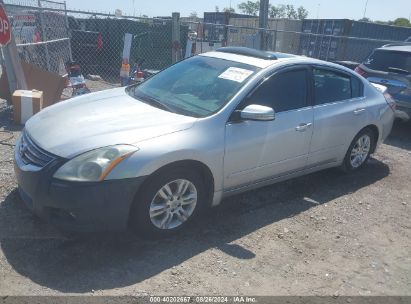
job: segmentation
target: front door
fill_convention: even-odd
[[[224,164],[225,183],[224,188],[228,190],[255,182],[290,173],[303,169],[306,165],[312,133],[313,117],[313,110],[310,103],[309,92],[309,71],[305,67],[283,69],[265,80],[237,109],[241,110],[246,106],[252,104],[262,105],[272,107],[276,113],[274,121],[242,121],[238,122],[228,121],[226,128],[226,140]]]

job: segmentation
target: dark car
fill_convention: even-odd
[[[371,82],[383,85],[388,88],[388,93],[393,97],[396,103],[396,116],[401,119],[406,121],[410,119],[411,115],[411,43],[403,43],[399,44],[391,44],[375,49],[367,59],[354,70]]]
[[[103,40],[101,32],[83,30],[75,17],[69,16],[68,19],[68,23],[71,37],[71,41],[72,55],[74,61],[78,62],[86,74],[93,73],[99,70],[102,64],[102,60]]]

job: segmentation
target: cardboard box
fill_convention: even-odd
[[[47,107],[56,103],[60,101],[62,93],[66,85],[67,78],[51,72],[43,70],[35,65],[28,64],[23,61],[22,60],[22,64],[28,87],[29,90],[35,89],[44,92],[43,101],[43,108]]]
[[[43,105],[43,92],[35,90],[16,90],[12,96],[13,112],[14,122],[17,124],[25,124],[27,120],[42,109]]]
[[[44,108],[60,101],[61,97],[63,91],[66,86],[66,78],[57,74],[46,71],[34,65],[29,64],[22,61],[22,65],[23,69],[26,79],[29,90],[35,89],[44,92],[43,101],[43,108]],[[0,98],[10,101],[10,97],[11,93],[8,89],[7,76],[4,67],[0,79]]]

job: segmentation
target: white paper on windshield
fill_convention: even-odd
[[[229,68],[217,77],[220,78],[225,79],[241,83],[250,76],[253,72],[253,71],[248,70],[240,68],[232,67]]]

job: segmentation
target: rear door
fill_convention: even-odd
[[[341,161],[354,137],[362,128],[366,119],[366,113],[362,82],[356,77],[338,70],[323,66],[314,66],[312,71],[314,90],[314,120],[313,133],[307,167],[313,167]]]

